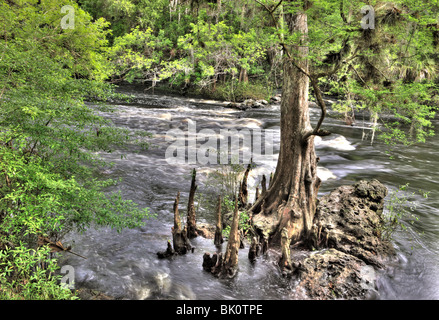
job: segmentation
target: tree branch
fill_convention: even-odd
[[[331,132],[324,130],[321,129],[321,126],[327,114],[326,105],[321,94],[320,88],[318,86],[318,82],[317,78],[311,77],[310,80],[312,86],[316,95],[317,103],[321,109],[321,115],[319,120],[315,128],[314,129],[307,132],[303,135],[302,142],[306,142],[309,137],[314,136],[327,136],[331,134]]]
[[[348,22],[348,21],[345,15],[344,10],[344,0],[341,0],[340,3],[340,8],[339,6],[340,11],[340,15],[343,21],[343,22],[347,24]]]

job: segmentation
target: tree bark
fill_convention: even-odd
[[[248,202],[248,176],[251,169],[251,164],[252,163],[248,164],[247,168],[243,176],[242,183],[241,181],[238,198],[239,204],[238,202],[239,208],[244,208],[247,206]]]
[[[224,257],[224,263],[223,272],[225,276],[232,277],[235,275],[238,265],[238,253],[241,241],[239,233],[239,212],[238,203],[235,199],[235,206],[231,228],[226,250]]]
[[[178,208],[180,196],[180,191],[175,199],[174,206],[174,227],[172,228],[173,244],[173,248],[176,253],[182,255],[187,253],[191,248],[187,235],[187,228],[182,228],[181,220]]]
[[[317,176],[317,160],[314,145],[314,135],[308,134],[313,131],[310,121],[308,105],[308,94],[310,82],[309,76],[307,37],[308,28],[306,11],[302,10],[294,15],[286,14],[285,19],[292,34],[297,33],[302,34],[301,43],[291,47],[293,60],[289,56],[284,56],[284,77],[281,106],[281,146],[276,170],[267,191],[262,193],[258,200],[250,210],[253,216],[253,223],[260,237],[260,243],[266,242],[272,246],[281,246],[282,232],[285,227],[284,237],[294,242],[306,239],[311,229],[316,208],[317,194],[320,184],[320,180]]]
[[[188,238],[192,238],[197,237],[196,216],[194,202],[195,193],[197,188],[196,181],[196,171],[194,168],[191,175],[192,177],[190,190],[188,202],[187,213],[187,234]]]
[[[189,251],[193,249],[187,236],[187,228],[182,228],[181,220],[178,208],[180,196],[180,192],[179,191],[173,205],[174,213],[174,225],[171,230],[172,230],[172,246],[169,240],[167,243],[167,249],[161,252],[157,252],[158,258],[166,258],[176,255],[174,254],[183,255]]]
[[[238,266],[238,253],[240,245],[239,224],[239,215],[238,202],[236,197],[235,199],[235,207],[233,217],[233,221],[231,226],[230,233],[225,253],[224,254],[220,253],[214,253],[211,258],[210,253],[205,253],[203,257],[203,263],[202,265],[204,270],[209,272],[220,278],[233,278],[236,274]]]

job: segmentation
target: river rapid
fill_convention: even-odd
[[[256,165],[249,176],[250,199],[254,199],[254,188],[260,181],[262,174],[268,175],[275,169],[280,137],[280,106],[275,104],[245,111],[227,108],[226,103],[196,98],[149,94],[137,87],[123,86],[119,91],[135,95],[134,103],[117,104],[117,112],[104,115],[111,118],[116,125],[134,130],[144,130],[153,134],[150,150],[127,152],[125,158],[121,158],[122,151],[101,156],[114,163],[114,167],[102,172],[103,177],[123,180],[113,191],[120,190],[126,199],[130,199],[156,214],[158,218],[147,220],[145,227],[117,232],[107,228],[91,229],[83,234],[70,234],[64,242],[73,246],[72,250],[86,256],[86,260],[65,253],[62,264],[74,267],[76,288],[95,289],[118,299],[200,299],[204,300],[265,299],[285,300],[290,299],[295,283],[282,277],[270,252],[252,265],[247,258],[248,248],[240,250],[238,275],[232,280],[220,280],[202,270],[203,253],[216,251],[213,241],[199,237],[192,240],[195,252],[169,259],[158,259],[157,252],[165,250],[173,224],[173,203],[177,193],[181,191],[180,212],[185,214],[190,185],[190,170],[196,166],[199,194],[208,188],[206,175],[219,167],[211,164],[169,163],[166,159],[166,151],[173,142],[169,138],[171,128],[186,132],[189,126],[196,124],[197,133],[209,129],[219,136],[221,129],[259,130],[273,139],[273,156],[255,161]],[[392,150],[392,159],[387,153],[388,147],[376,138],[372,145],[370,123],[358,117],[355,126],[349,126],[339,119],[328,117],[323,127],[334,133],[330,136],[316,139],[316,152],[320,159],[318,173],[323,182],[319,192],[321,196],[341,185],[351,184],[363,179],[378,179],[391,191],[409,182],[408,193],[417,192],[408,199],[418,204],[413,212],[419,219],[412,224],[404,220],[407,230],[396,232],[394,242],[398,255],[386,271],[379,271],[376,299],[439,299],[439,196],[438,189],[439,141],[435,136],[424,143]],[[205,199],[197,210],[197,221],[215,224],[214,212],[205,205]],[[311,120],[315,124],[319,116],[319,109],[310,108]],[[424,199],[418,190],[430,191],[428,199]]]

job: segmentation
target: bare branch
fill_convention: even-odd
[[[262,6],[270,13],[272,13],[272,11],[263,3],[258,0],[255,0],[256,2]]]
[[[319,120],[314,130],[306,132],[303,137],[301,141],[306,142],[309,137],[314,136],[326,136],[331,134],[329,131],[321,129],[321,126],[326,116],[327,111],[326,109],[326,105],[321,94],[321,92],[318,86],[318,83],[317,78],[311,77],[310,81],[315,93],[317,101],[317,103],[321,109],[321,115]]]
[[[273,11],[273,12],[277,10],[278,7],[282,4],[283,0],[280,0],[278,4],[276,5],[272,11]]]

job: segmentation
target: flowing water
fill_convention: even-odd
[[[168,259],[158,259],[156,252],[165,250],[167,241],[171,238],[171,228],[173,224],[173,203],[177,193],[181,191],[180,210],[184,214],[190,187],[190,172],[193,167],[197,168],[198,192],[202,192],[206,182],[206,174],[219,167],[211,165],[171,164],[166,161],[165,153],[172,141],[166,139],[171,129],[179,129],[186,133],[190,125],[196,125],[197,133],[209,128],[218,136],[221,129],[259,130],[273,137],[274,156],[255,161],[257,166],[251,172],[249,183],[252,192],[263,174],[269,175],[275,168],[279,142],[279,105],[270,105],[263,108],[243,111],[228,108],[222,102],[171,96],[146,94],[140,89],[132,87],[121,87],[123,92],[135,95],[135,103],[117,105],[118,112],[109,115],[117,126],[151,132],[154,136],[150,140],[152,147],[147,151],[128,153],[126,158],[121,159],[121,153],[103,154],[103,157],[114,162],[114,167],[101,173],[106,177],[124,179],[117,187],[125,197],[157,214],[157,218],[148,220],[145,227],[119,232],[108,229],[90,230],[82,235],[72,235],[65,241],[73,245],[73,250],[87,257],[87,261],[69,254],[62,263],[74,266],[76,286],[99,290],[116,298],[129,299],[189,299],[218,300],[245,299],[289,299],[295,283],[282,277],[275,265],[271,255],[259,258],[256,264],[251,264],[247,258],[247,249],[240,250],[239,271],[233,280],[219,280],[202,270],[202,257],[205,252],[216,252],[213,241],[199,237],[191,240],[195,249],[193,253]],[[431,192],[427,200],[417,193],[409,199],[419,203],[414,212],[420,218],[412,225],[407,222],[408,230],[396,232],[395,239],[397,258],[386,272],[382,272],[377,282],[379,299],[439,299],[439,200],[438,187],[439,143],[437,138],[430,139],[427,143],[398,149],[392,153],[393,159],[389,158],[386,145],[377,140],[371,145],[369,123],[358,118],[355,126],[349,126],[334,118],[327,118],[324,126],[334,134],[322,139],[316,138],[316,152],[320,158],[318,174],[323,181],[320,196],[341,185],[351,184],[362,179],[378,179],[391,190],[409,182],[409,192],[416,192],[420,189]],[[202,206],[197,213],[197,221],[214,223],[214,213]],[[318,120],[319,110],[310,108],[313,124]]]

